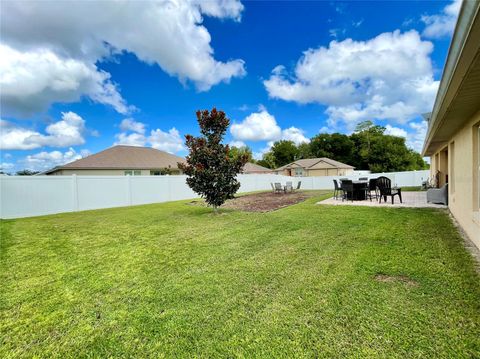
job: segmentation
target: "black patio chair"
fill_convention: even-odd
[[[338,181],[335,179],[333,179],[334,185],[334,199],[338,199],[338,196],[342,191],[341,187],[338,185]]]
[[[366,198],[370,198],[370,202],[373,198],[377,199],[378,197],[377,183],[377,179],[375,178],[373,178],[369,180],[367,193],[366,194]],[[373,195],[372,193],[373,190]]]
[[[352,180],[342,180],[341,183],[341,188],[343,193],[342,198],[342,202],[346,199],[348,200],[350,193],[350,198],[352,201],[353,203],[354,195],[354,188]]]
[[[297,184],[297,186],[295,190],[299,190],[301,186],[301,182],[300,180]]]
[[[394,196],[398,195],[401,204],[402,203],[401,188],[392,188],[391,185],[391,180],[386,177],[382,176],[377,178],[376,185],[378,189],[379,193],[379,200],[380,204],[383,196],[384,201],[386,202],[388,196],[389,198],[389,195],[392,199],[392,204],[394,204]]]

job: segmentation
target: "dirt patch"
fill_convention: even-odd
[[[303,201],[307,199],[326,192],[316,191],[294,191],[296,192],[284,193],[280,193],[264,192],[251,194],[237,197],[231,200],[228,200],[221,208],[235,209],[244,211],[257,212],[266,212],[289,206]],[[192,205],[205,205],[204,201],[200,200],[196,200],[188,203]]]
[[[401,275],[394,275],[392,276],[384,274],[378,274],[374,276],[376,281],[388,283],[393,282],[400,282],[405,284],[409,286],[416,287],[420,284],[416,281],[407,276]]]

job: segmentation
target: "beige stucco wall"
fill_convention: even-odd
[[[308,170],[308,174],[307,175],[312,177],[317,176],[345,176],[353,173],[353,169],[344,169],[330,168],[328,169],[318,169]]]
[[[453,136],[449,142],[448,146],[434,154],[431,158],[431,174],[434,176],[438,168],[441,172],[446,167],[445,160],[442,156],[442,151],[448,148],[448,169],[449,191],[449,207],[452,214],[478,248],[480,248],[480,223],[479,200],[479,185],[478,170],[479,162],[478,153],[479,149],[478,138],[478,127],[480,123],[480,110],[472,117],[464,127]]]
[[[326,168],[322,169],[316,169],[304,170],[304,176],[313,176],[311,177],[320,176],[345,176],[353,173],[353,169],[345,169],[329,168]],[[280,171],[278,174],[289,176],[288,170],[283,170],[285,171]],[[295,169],[291,169],[292,176],[295,176]]]
[[[277,174],[282,175],[288,176],[289,175],[289,171],[288,170],[284,170],[282,171],[278,171]],[[294,170],[292,170],[292,175],[294,175]]]
[[[321,176],[327,176],[328,169],[314,169],[306,171],[306,176],[312,176],[310,177]]]
[[[72,174],[81,175],[90,175],[94,176],[97,175],[120,176],[124,176],[125,174],[125,170],[129,170],[131,169],[119,170],[75,170],[71,169],[73,170],[61,170],[51,174],[54,175],[74,175]],[[150,170],[140,170],[142,176],[149,176],[150,174]]]

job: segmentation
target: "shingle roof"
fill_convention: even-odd
[[[159,150],[153,148],[121,145],[116,145],[100,152],[53,169],[45,173],[53,172],[60,169],[151,169],[174,168],[178,168],[177,162],[185,163],[185,159],[181,157]]]
[[[243,168],[243,173],[247,173],[245,174],[252,173],[260,173],[271,172],[272,170],[268,168],[253,163],[247,162]]]
[[[308,169],[314,166],[320,162],[324,162],[331,165],[332,166],[338,168],[342,168],[353,169],[354,167],[344,163],[324,157],[320,158],[304,159],[297,160],[293,162],[283,166],[276,169],[276,171],[282,170],[288,168],[303,168]]]

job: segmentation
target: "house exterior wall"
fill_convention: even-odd
[[[480,147],[479,140],[480,110],[468,122],[468,123],[451,138],[448,145],[431,156],[431,175],[434,176],[440,170],[440,186],[444,182],[448,173],[449,191],[449,209],[458,222],[477,247],[480,248],[480,214],[479,207],[480,203],[479,174],[480,169],[479,158]],[[448,162],[445,157],[445,150],[448,150]]]
[[[447,182],[448,178],[448,170],[451,160],[448,155],[449,145],[443,147],[432,156],[431,157],[431,165],[430,167],[431,177],[439,181],[435,184],[439,187],[441,187]]]
[[[309,177],[330,176],[344,176],[353,174],[354,170],[353,169],[331,168],[324,168],[322,169],[315,169],[303,170],[303,176]],[[285,169],[285,170],[276,172],[274,173],[281,175],[289,176],[289,169]],[[295,170],[294,167],[291,171],[291,176],[295,176]]]
[[[291,168],[293,169],[285,169],[281,171],[275,172],[274,173],[279,175],[290,176],[295,176],[295,168]],[[307,176],[307,174],[305,170],[303,170],[303,176]]]
[[[244,171],[243,174],[270,174],[274,173],[270,170],[268,171]]]
[[[126,170],[133,170],[131,169],[114,170],[112,169],[64,169],[53,172],[49,175],[73,175],[73,174],[81,176],[82,175],[95,176],[99,175],[112,176],[124,176]],[[141,176],[150,176],[150,170],[141,169]],[[180,174],[179,170],[172,170],[173,174]]]
[[[348,175],[353,174],[353,169],[335,168],[330,168],[328,169],[316,169],[308,170],[307,176],[315,177],[320,176],[344,176]]]

